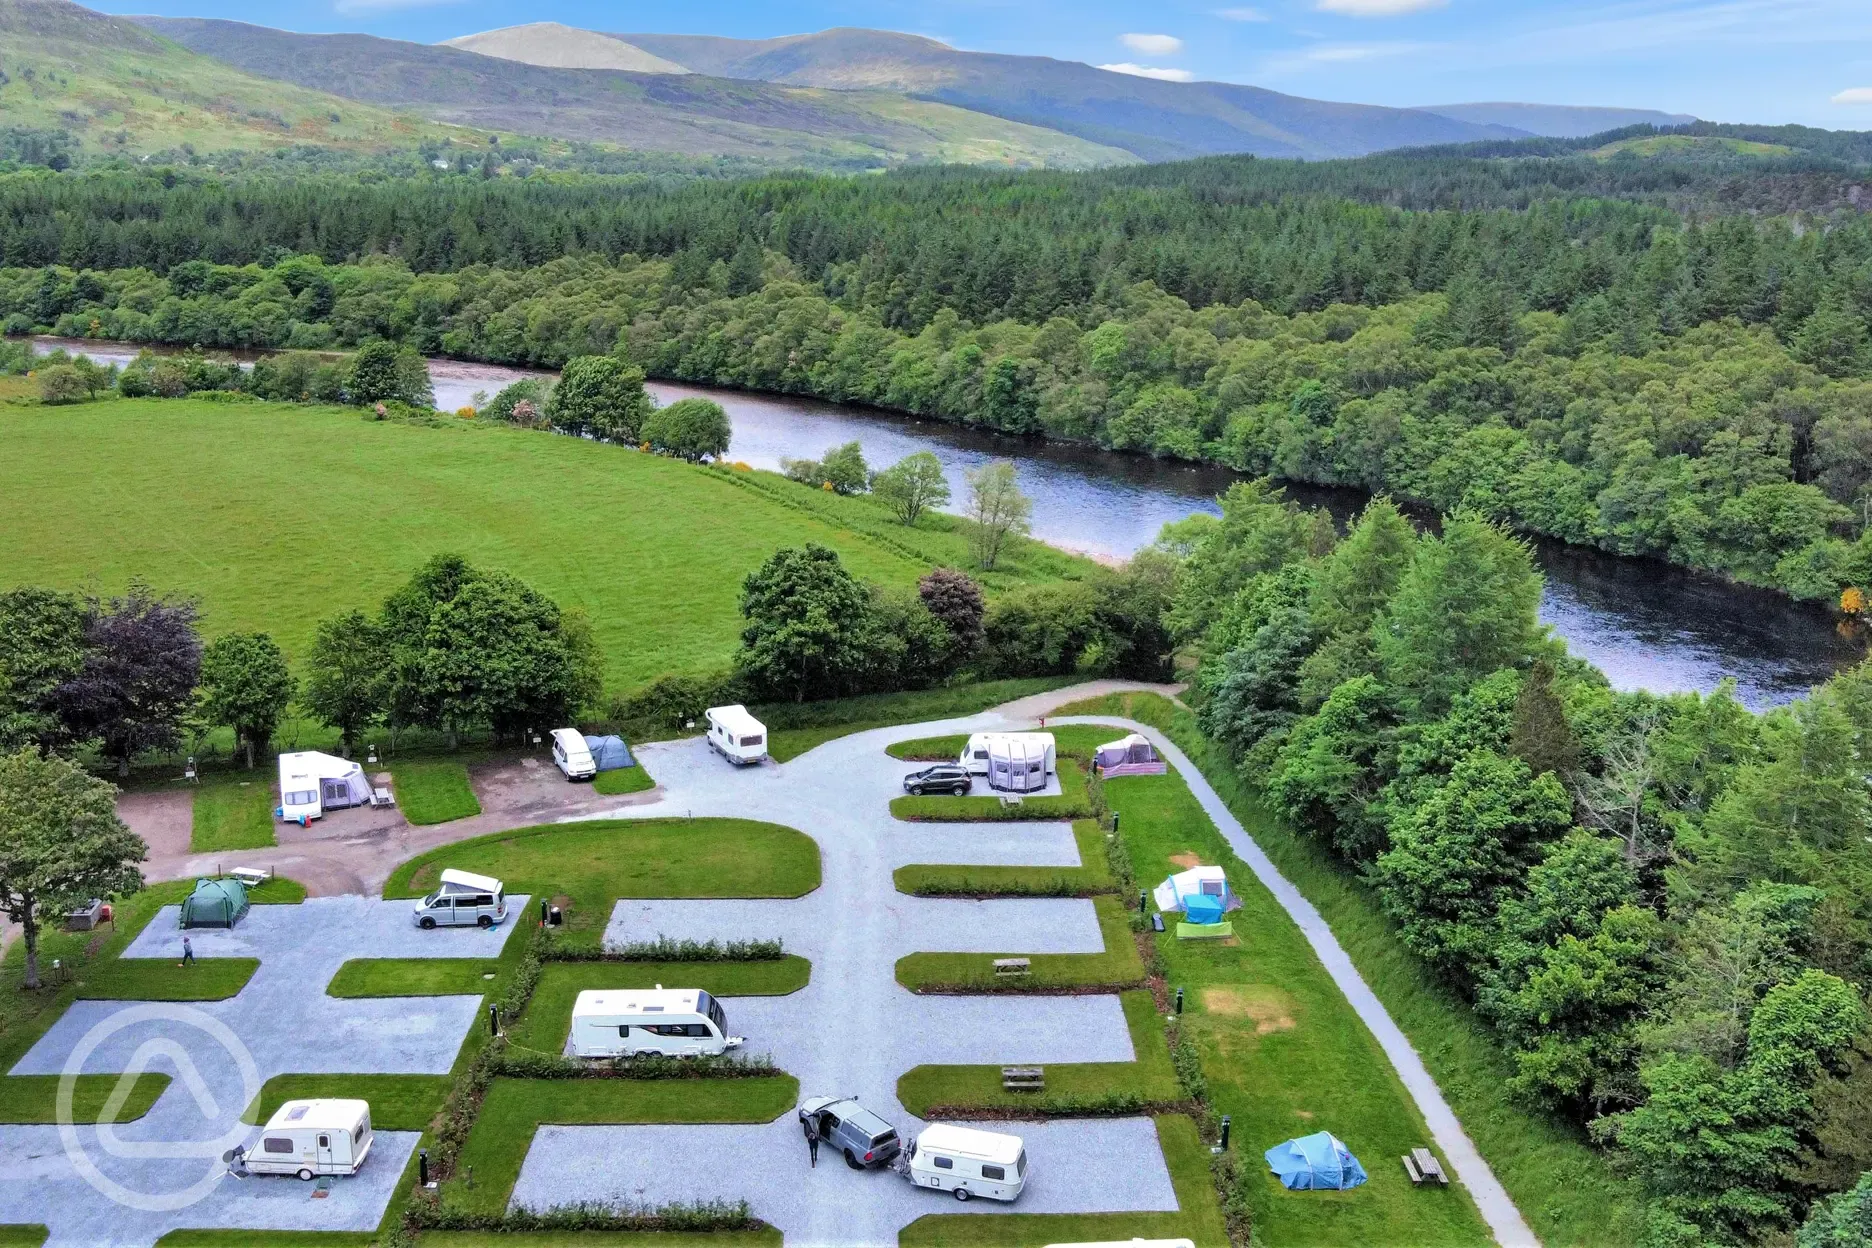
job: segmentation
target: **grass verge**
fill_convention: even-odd
[[[1069,685],[1080,679],[1077,675],[974,683],[935,689],[862,696],[816,703],[760,705],[752,711],[769,729],[769,754],[777,761],[786,762],[827,741],[870,729],[974,714],[1006,702]],[[960,739],[947,757],[952,759],[962,746]]]
[[[1165,1238],[1188,1237],[1201,1248],[1226,1248],[1228,1239],[1210,1175],[1209,1154],[1192,1120],[1182,1114],[1156,1116],[1154,1120],[1179,1207],[1178,1212],[1106,1214],[1008,1214],[989,1216],[962,1214],[932,1214],[919,1218],[899,1233],[898,1248],[1034,1248],[1061,1243],[1127,1243],[1137,1237]],[[1404,1243],[1394,1239],[1381,1239],[1373,1243]]]
[[[435,958],[431,959],[354,959],[344,962],[326,987],[327,996],[343,998],[365,998],[479,995],[489,992],[502,967],[498,959]],[[509,942],[525,939],[522,934],[509,936]]]
[[[176,962],[166,958],[117,959],[103,962],[88,969],[75,983],[77,999],[186,1002],[226,1000],[239,994],[259,967],[257,958],[198,958],[191,966],[180,966],[180,936],[176,937]]]
[[[1074,823],[1073,832],[1082,862],[1079,867],[1023,867],[915,864],[896,869],[893,876],[896,888],[903,893],[928,896],[1019,896],[1042,897],[1085,896],[1112,891],[1113,879],[1106,853],[1106,834],[1095,820],[1085,819]]]
[[[473,1129],[461,1153],[455,1177],[444,1188],[444,1206],[493,1214],[505,1210],[534,1135],[541,1123],[566,1124],[707,1123],[755,1123],[772,1121],[798,1103],[798,1081],[789,1074],[758,1078],[646,1080],[604,1079],[533,1080],[529,1079],[496,1079],[490,1084]]]
[[[241,779],[233,773],[213,774],[204,780],[194,795],[190,847],[196,853],[222,852],[266,847],[276,844],[273,815],[275,803],[271,784],[259,777],[263,772],[246,772],[247,779]]]
[[[391,768],[397,803],[410,823],[417,825],[433,825],[481,814],[481,806],[471,787],[466,765],[458,761],[442,760],[413,760],[393,764]]]
[[[25,1075],[0,1078],[0,1124],[47,1125],[58,1122],[56,1103],[60,1075]],[[71,1122],[90,1123],[99,1121],[109,1098],[115,1091],[121,1077],[115,1074],[83,1075],[74,1080]],[[166,1073],[146,1072],[140,1075],[110,1121],[116,1123],[128,1123],[144,1116],[172,1080]],[[0,1248],[9,1242],[0,1237]]]
[[[806,986],[810,976],[810,962],[794,955],[773,961],[727,962],[561,962],[545,965],[524,1014],[508,1028],[511,1045],[559,1055],[568,1037],[573,1006],[579,993],[586,990],[642,988],[660,984],[701,988],[720,998],[788,995]]]
[[[636,765],[626,768],[618,768],[598,773],[592,781],[593,791],[606,796],[619,796],[651,790],[655,785],[654,779],[640,761]]]
[[[568,925],[574,932],[600,933],[618,898],[798,897],[820,884],[819,847],[802,833],[776,824],[734,819],[660,819],[656,820],[594,821],[521,829],[463,841],[419,856],[396,868],[385,885],[386,898],[415,897],[434,887],[444,865],[502,878],[510,895],[524,893],[536,898],[564,899]]]
[[[0,1248],[39,1248],[49,1236],[49,1229],[43,1225],[32,1225],[15,1224],[11,1225],[0,1225]]]
[[[1027,1111],[1037,1115],[1095,1112],[1132,1112],[1139,1107],[1160,1108],[1186,1100],[1169,1056],[1155,1002],[1146,990],[1130,990],[1120,996],[1137,1059],[1133,1062],[1056,1064],[1045,1066],[1046,1089],[1041,1092],[1008,1091],[1002,1087],[1000,1066],[926,1065],[913,1068],[898,1079],[897,1096],[906,1110],[917,1117],[964,1116],[973,1111]]]
[[[446,1075],[393,1075],[348,1073],[344,1074],[283,1074],[267,1080],[254,1102],[246,1108],[241,1121],[251,1124],[262,1124],[288,1100],[322,1098],[350,1098],[369,1101],[372,1126],[375,1130],[427,1131],[447,1094],[451,1081]]]
[[[993,953],[912,953],[896,963],[896,981],[912,991],[1016,992],[1085,987],[1134,987],[1142,982],[1146,973],[1130,931],[1128,917],[1120,900],[1108,895],[1091,898],[1105,945],[1104,952],[1089,954],[1035,954],[1030,956],[1030,975],[1016,977],[995,975],[994,959],[1025,955],[1020,949]]]
[[[207,1229],[203,1230],[179,1229],[166,1234],[157,1241],[157,1248],[368,1248],[382,1243],[382,1238],[375,1232],[352,1232],[270,1231],[258,1234],[250,1230]]]
[[[769,1227],[756,1231],[720,1232],[580,1232],[574,1239],[562,1233],[461,1232],[434,1232],[421,1235],[416,1241],[420,1248],[782,1248],[783,1236],[777,1228]]]

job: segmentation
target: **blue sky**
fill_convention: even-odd
[[[847,24],[924,33],[970,50],[1049,56],[1182,77],[1244,82],[1311,97],[1394,105],[1503,100],[1652,107],[1718,120],[1801,123],[1839,129],[1872,129],[1872,0],[1253,0],[714,0],[645,0],[624,4],[577,0],[281,0],[263,7],[230,0],[116,0],[111,10],[254,20],[304,31],[354,30],[426,42],[522,22],[553,20],[590,28],[767,37]]]

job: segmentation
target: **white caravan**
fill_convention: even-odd
[[[279,777],[281,797],[279,816],[285,820],[303,823],[322,816],[325,811],[369,804],[372,797],[371,787],[360,765],[352,761],[315,751],[284,753],[279,756]]]
[[[412,917],[418,927],[427,930],[442,926],[477,926],[489,929],[506,918],[503,882],[497,879],[454,869],[446,869],[441,872],[439,890],[417,901]]]
[[[368,1103],[360,1099],[320,1099],[286,1101],[270,1118],[257,1141],[242,1157],[247,1171],[257,1174],[290,1174],[307,1181],[321,1175],[354,1175],[364,1163],[374,1140]]]
[[[758,764],[767,757],[766,731],[761,722],[753,718],[741,704],[708,708],[705,714],[708,727],[707,739],[710,746],[736,765]]]
[[[574,1004],[569,1050],[572,1057],[603,1058],[657,1056],[717,1056],[744,1043],[743,1037],[729,1036],[722,1005],[703,989],[665,989],[659,984],[653,989],[588,990],[580,992]]]
[[[1016,1136],[945,1124],[932,1124],[915,1138],[907,1172],[913,1184],[952,1192],[957,1200],[964,1201],[976,1196],[1013,1202],[1023,1190],[1029,1164],[1022,1140]]]
[[[583,735],[573,727],[552,730],[552,751],[553,761],[568,781],[589,779],[597,775],[597,766]]]
[[[1047,785],[1047,777],[1057,772],[1055,737],[1049,733],[977,733],[970,736],[957,763],[973,774],[986,776],[991,788],[1008,792],[1022,793],[1043,790]]]

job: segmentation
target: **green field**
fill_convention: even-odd
[[[669,673],[724,666],[738,644],[740,583],[776,548],[812,540],[837,548],[854,575],[907,586],[934,564],[969,565],[962,521],[938,515],[906,529],[870,500],[825,494],[768,474],[711,469],[615,446],[466,421],[438,427],[361,420],[354,409],[190,400],[113,400],[62,408],[0,407],[0,443],[6,446],[8,485],[0,494],[0,586],[28,583],[116,591],[138,576],[158,589],[199,595],[208,635],[239,629],[269,631],[294,659],[303,656],[318,618],[354,607],[374,609],[428,557],[452,550],[483,566],[510,570],[566,607],[586,610],[606,658],[608,688],[617,693]],[[1086,572],[1090,563],[1036,543],[1020,542],[987,587]]]
[[[410,823],[417,825],[430,825],[448,822],[481,814],[481,806],[473,791],[465,764],[449,760],[411,760],[392,764],[391,771],[396,802]]]
[[[276,844],[273,815],[275,799],[273,786],[264,777],[264,771],[238,774],[218,773],[205,776],[194,798],[190,850],[197,853],[218,852],[265,847]]]

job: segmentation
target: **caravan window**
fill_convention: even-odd
[[[322,1149],[327,1149],[331,1148],[329,1135],[322,1134],[318,1136],[318,1142],[317,1146]]]
[[[979,748],[974,753],[973,758],[980,760],[986,760],[989,756],[986,748]]]
[[[318,799],[317,791],[312,790],[288,792],[284,796],[285,804],[294,806],[315,804]]]
[[[757,734],[750,736],[742,737],[738,743],[744,747],[752,747],[759,746],[763,743],[763,739],[762,735]]]
[[[295,1151],[294,1143],[290,1138],[278,1137],[266,1137],[263,1142],[264,1151],[273,1154],[289,1154]]]
[[[698,996],[698,1012],[705,1014],[717,1027],[722,1033],[726,1035],[727,1026],[724,1013],[719,1003],[707,991],[701,991]]]
[[[932,1161],[935,1168],[944,1169],[953,1169],[954,1163],[951,1158],[939,1156],[933,1156]]]
[[[361,1121],[355,1128],[352,1134],[353,1143],[361,1142],[365,1128],[365,1124]]]
[[[980,1167],[983,1178],[995,1180],[1005,1180],[1005,1168],[998,1166],[984,1164]]]
[[[619,1025],[617,1029],[620,1038],[628,1037],[630,1030],[629,1025]]]
[[[1027,1156],[1023,1150],[1017,1157],[1016,1166],[1016,1171],[1018,1176],[1024,1176],[1025,1171],[1027,1164]]]

